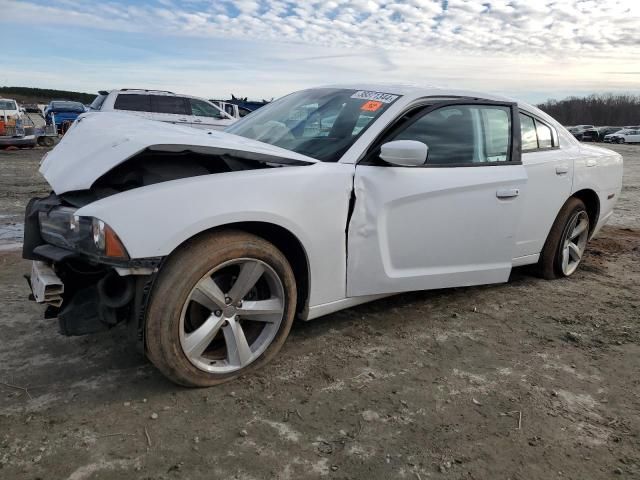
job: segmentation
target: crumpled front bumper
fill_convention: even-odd
[[[138,259],[110,259],[76,251],[46,242],[40,233],[39,214],[64,205],[62,199],[53,194],[48,197],[32,199],[26,208],[23,250],[23,258],[33,260],[31,271],[27,277],[32,293],[31,299],[46,305],[45,318],[58,317],[61,333],[68,335],[82,335],[107,329],[123,321],[134,320],[132,332],[138,340],[142,340],[142,328],[147,301],[155,275],[163,259],[159,257]]]

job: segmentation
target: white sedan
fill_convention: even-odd
[[[513,267],[536,263],[543,278],[569,277],[576,271],[588,242],[608,220],[621,190],[622,157],[613,151],[581,144],[552,118],[529,104],[474,92],[419,87],[358,85],[310,89],[290,94],[260,109],[223,132],[207,132],[112,113],[84,114],[43,161],[41,172],[54,190],[49,197],[31,200],[26,212],[24,257],[33,260],[31,283],[35,300],[48,304],[47,317],[58,317],[63,334],[84,334],[124,322],[152,362],[171,380],[187,386],[207,386],[226,381],[267,363],[281,348],[295,319],[308,320],[398,292],[506,282]]]
[[[623,129],[619,131],[605,136],[604,141],[607,143],[621,143],[619,144],[628,143],[640,143],[640,130],[630,129]]]

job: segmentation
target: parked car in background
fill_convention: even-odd
[[[27,208],[23,257],[34,260],[30,283],[36,301],[49,304],[49,315],[58,315],[62,332],[80,334],[124,322],[154,364],[171,380],[187,386],[211,386],[265,365],[282,347],[296,316],[305,321],[398,292],[507,282],[513,267],[536,263],[541,276],[548,279],[570,277],[578,268],[588,242],[609,219],[622,188],[622,156],[613,151],[580,143],[552,118],[531,105],[477,92],[402,86],[355,85],[309,89],[290,94],[258,110],[222,132],[202,132],[116,113],[88,113],[44,159],[40,171],[55,193],[31,200]]]
[[[599,127],[597,128],[598,132],[598,140],[599,142],[603,142],[605,141],[605,137],[610,134],[615,133],[623,129],[623,127],[604,126],[606,127]]]
[[[4,99],[0,98],[0,136],[16,136],[18,131],[22,126],[23,109],[18,105],[17,101],[10,99]]]
[[[269,102],[265,100],[257,101],[248,100],[247,98],[235,97],[233,94],[231,100],[217,100],[211,99],[210,101],[226,111],[228,113],[236,118],[241,118],[262,107],[268,104]]]
[[[224,111],[230,116],[236,119],[242,118],[252,112],[247,109],[231,103],[225,101],[215,100],[210,99],[209,101]]]
[[[46,105],[41,106],[37,104],[24,104],[23,106],[25,110],[26,113],[33,113],[37,114],[44,115],[44,110],[46,107]]]
[[[60,100],[54,100],[49,103],[45,109],[44,116],[47,124],[51,125],[54,124],[58,130],[63,131],[80,115],[86,111],[85,106],[80,102]]]
[[[207,100],[200,98],[166,91],[135,89],[121,89],[109,91],[100,91],[90,106],[90,111],[110,112],[117,111],[134,115],[152,120],[184,125],[207,130],[223,129],[235,122],[235,118]]]
[[[604,142],[609,143],[640,143],[640,129],[624,129],[615,133],[606,135],[604,141]]]
[[[592,125],[580,125],[569,128],[570,133],[577,139],[580,141],[597,141],[599,137],[597,129]]]
[[[22,116],[22,110],[16,101],[12,99],[6,99],[0,98],[0,119],[6,123],[8,120],[13,119],[14,121]]]

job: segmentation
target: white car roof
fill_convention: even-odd
[[[354,83],[352,84],[337,84],[324,86],[324,88],[340,88],[356,90],[363,90],[379,92],[401,95],[408,101],[424,97],[465,97],[478,98],[503,102],[515,102],[520,107],[538,116],[542,119],[553,123],[554,125],[559,126],[558,122],[547,114],[531,104],[512,98],[492,93],[471,90],[457,89],[432,85],[404,84],[380,83]]]
[[[172,92],[168,91],[147,89],[116,89],[109,91],[109,94],[143,94],[163,96],[173,96],[177,97],[190,98],[198,100],[202,100],[208,103],[214,104],[211,101],[205,98],[191,95]]]
[[[328,85],[329,88],[338,88],[373,91],[402,95],[407,97],[418,98],[428,96],[440,96],[444,97],[453,96],[480,98],[499,101],[507,101],[512,102],[516,100],[503,96],[482,92],[429,85],[405,84],[394,84],[376,83],[370,84],[348,84]]]

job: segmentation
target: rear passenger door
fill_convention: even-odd
[[[224,113],[214,105],[199,99],[190,98],[188,99],[191,116],[191,125],[196,128],[207,129],[207,130],[216,129],[220,130],[232,124],[235,120],[231,118],[225,113]]]
[[[571,194],[574,166],[574,159],[580,155],[579,149],[571,144],[560,147],[558,134],[555,127],[527,112],[520,112],[520,118],[522,149],[522,161],[528,177],[528,186],[523,198],[523,210],[516,234],[516,244],[514,253],[515,265],[530,261],[526,257],[539,254],[554,221],[563,204]]]
[[[151,102],[152,118],[155,120],[177,124],[183,124],[189,126],[192,124],[192,118],[187,99],[183,97],[167,95],[150,95]]]

